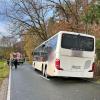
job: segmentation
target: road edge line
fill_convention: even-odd
[[[49,81],[50,79],[47,78],[41,75],[39,75],[40,77]]]
[[[11,83],[11,67],[10,65],[9,77],[8,87],[7,96],[7,100],[10,100],[10,95]]]

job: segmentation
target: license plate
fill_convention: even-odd
[[[80,66],[72,66],[73,69],[80,69],[82,67]]]

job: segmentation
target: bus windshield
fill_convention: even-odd
[[[88,51],[93,51],[94,49],[94,39],[92,37],[88,37],[79,35],[68,34],[64,33],[62,35],[61,46],[62,48],[75,50]]]

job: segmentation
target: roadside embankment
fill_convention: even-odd
[[[7,77],[9,73],[9,69],[6,63],[6,61],[0,61],[0,86],[2,84],[2,80],[3,80]]]
[[[0,100],[6,100],[7,96],[6,98],[7,94],[8,82],[8,78],[7,78],[9,73],[9,69],[6,63],[6,61],[0,61]]]
[[[8,78],[5,78],[2,82],[2,84],[0,90],[0,100],[7,100],[7,96],[8,84]]]

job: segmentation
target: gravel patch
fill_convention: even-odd
[[[7,96],[8,84],[8,78],[7,78],[3,80],[0,90],[0,100],[7,100]]]

